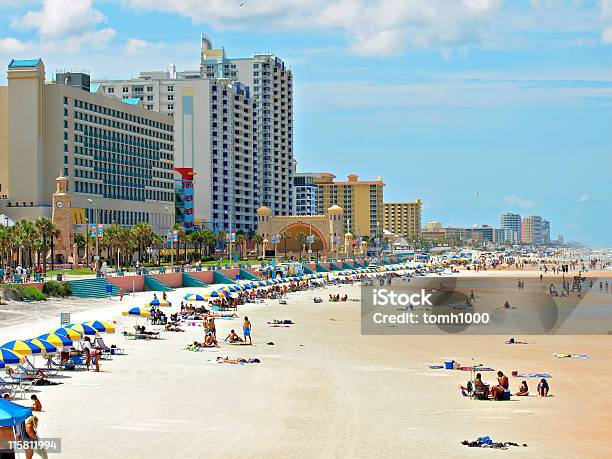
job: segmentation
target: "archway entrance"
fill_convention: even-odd
[[[304,223],[295,223],[287,226],[280,231],[281,240],[278,244],[278,252],[284,255],[286,250],[287,256],[303,256],[307,255],[309,246],[307,237],[311,234],[315,238],[311,245],[313,253],[322,252],[327,251],[328,242],[321,232],[315,227]],[[288,236],[285,238],[281,237],[284,235]]]

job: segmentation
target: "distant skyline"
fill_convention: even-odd
[[[384,178],[386,201],[423,199],[423,222],[434,219],[453,226],[499,225],[499,215],[505,212],[542,216],[551,222],[551,238],[563,233],[566,240],[579,240],[593,246],[612,246],[611,179],[612,165],[612,0],[370,0],[209,0],[78,0],[0,0],[0,82],[6,85],[6,66],[11,58],[43,57],[49,80],[57,68],[86,68],[94,78],[128,78],[146,70],[162,70],[171,62],[180,70],[199,68],[199,33],[210,35],[215,47],[224,47],[231,58],[249,56],[254,52],[272,52],[284,60],[295,73],[295,154],[300,171],[329,171],[341,178],[354,171],[363,179]]]

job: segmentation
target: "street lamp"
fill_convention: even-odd
[[[224,214],[228,216],[229,220],[229,243],[228,254],[228,258],[230,262],[230,266],[234,267],[233,266],[232,255],[232,218],[231,213],[227,212],[229,211],[224,211]]]
[[[99,267],[99,235],[98,231],[99,219],[99,209],[96,202],[93,199],[89,198],[86,200],[95,207],[95,249],[96,253],[95,258],[96,270],[96,274],[98,277]]]

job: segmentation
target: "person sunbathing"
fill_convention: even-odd
[[[249,363],[260,363],[260,360],[256,358],[249,359],[239,358],[235,359],[231,359],[228,357],[222,358],[224,357],[217,357],[217,362],[220,363],[240,364]]]
[[[550,389],[547,380],[543,377],[537,387],[538,394],[543,397],[547,397]]]
[[[218,343],[216,339],[212,335],[208,335],[205,337],[204,346],[208,347],[217,346],[218,346]]]
[[[526,381],[522,381],[521,386],[520,384],[519,391],[514,395],[519,396],[527,396],[529,395],[529,391],[528,386]]]
[[[234,343],[239,342],[244,342],[244,341],[240,336],[236,334],[234,330],[232,329],[226,338],[226,342]]]
[[[509,382],[508,377],[504,375],[502,371],[498,371],[497,376],[498,374],[498,385],[494,386],[491,390],[491,394],[494,400],[504,400],[503,394],[509,389]]]
[[[33,385],[38,386],[55,385],[62,384],[58,382],[53,382],[49,380],[44,376],[39,374],[31,374],[16,372],[11,368],[8,368],[8,372],[12,379],[17,381],[22,380],[29,380],[33,381]]]
[[[178,332],[183,332],[186,331],[182,329],[177,326],[174,326],[170,324],[167,324],[165,327],[165,331]]]
[[[482,397],[487,398],[489,394],[489,385],[485,384],[482,380],[482,378],[481,373],[477,373],[476,376],[474,383],[474,391],[479,393]]]

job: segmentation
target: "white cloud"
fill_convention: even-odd
[[[504,196],[504,200],[506,205],[520,208],[530,208],[535,205],[534,201],[528,200],[515,195]]]
[[[610,26],[602,32],[601,39],[602,43],[607,44],[612,44],[612,26]]]
[[[125,52],[129,55],[138,55],[144,52],[148,49],[149,45],[145,40],[134,38],[130,38],[126,43],[125,48]]]
[[[78,50],[83,46],[98,48],[107,46],[116,35],[116,31],[109,27],[98,28],[106,21],[102,13],[94,8],[93,0],[43,0],[40,10],[30,10],[21,17],[12,21],[11,28],[16,29],[35,30],[40,38],[40,51],[47,52],[61,49],[72,52]]]
[[[586,202],[589,198],[590,197],[586,194],[582,194],[578,199],[578,202],[582,203]]]
[[[145,40],[137,38],[131,38],[125,43],[124,50],[127,55],[134,56],[143,55],[141,54],[153,51],[157,53],[163,50],[167,50],[169,47],[167,44],[159,42],[149,42]]]
[[[285,0],[255,0],[245,1],[243,6],[228,6],[227,0],[210,0],[204,3],[199,0],[123,0],[126,5],[137,10],[155,10],[177,13],[190,18],[195,22],[203,22],[222,28],[251,27],[271,27],[340,30],[347,35],[352,51],[361,55],[390,55],[399,53],[409,48],[438,47],[448,48],[483,43],[491,32],[492,20],[499,10],[501,0]]]
[[[10,55],[23,52],[28,49],[28,43],[22,41],[18,39],[10,37],[0,39],[0,53]]]
[[[43,0],[42,8],[37,11],[29,11],[22,17],[13,22],[13,27],[20,27],[37,30],[41,37],[52,39],[68,36],[80,35],[95,28],[97,24],[103,21],[104,17],[100,11],[94,9],[92,0]]]

